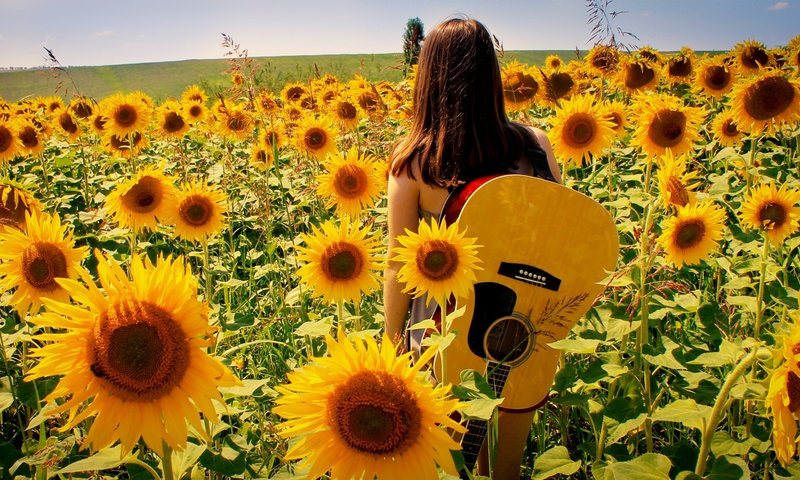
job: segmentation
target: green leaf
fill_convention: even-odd
[[[102,450],[87,458],[74,462],[59,470],[57,473],[61,474],[81,472],[97,471],[115,468],[125,463],[125,458],[122,456],[121,445]]]
[[[568,449],[563,446],[557,446],[544,452],[535,459],[531,480],[542,480],[550,478],[556,475],[574,475],[580,468],[582,462],[571,460]]]
[[[613,421],[609,422],[607,445],[611,445],[620,440],[631,432],[638,429],[645,421],[648,413],[644,412],[633,418],[612,426],[610,426],[617,422]]]
[[[680,423],[685,426],[692,428],[696,428],[702,431],[704,427],[704,420],[710,416],[712,408],[709,406],[698,404],[693,399],[679,399],[655,411],[651,417],[653,421],[664,421]]]
[[[578,338],[574,339],[565,339],[547,344],[551,347],[566,352],[564,353],[587,354],[594,353],[601,342],[599,340],[591,339],[585,339]]]
[[[745,461],[741,458],[730,456],[722,456],[716,458],[713,465],[710,473],[704,478],[707,480],[745,480],[750,479],[750,470]]]
[[[496,396],[492,388],[484,376],[477,371],[472,369],[466,369],[460,372],[460,384],[457,386],[472,392],[473,392],[472,398],[477,398],[482,395],[487,398],[495,398]]]
[[[746,455],[752,448],[756,444],[761,442],[758,439],[752,436],[740,442],[732,438],[728,432],[724,431],[716,431],[713,436],[711,442],[711,451],[715,457],[720,457],[725,455],[742,456]]]
[[[331,317],[329,317],[316,321],[306,321],[295,329],[294,334],[301,337],[305,336],[316,337],[328,335],[331,333]]]
[[[484,420],[488,420],[492,415],[496,407],[503,403],[504,399],[478,398],[466,402],[459,410],[465,417]]]
[[[408,330],[419,330],[432,329],[436,329],[436,322],[432,319],[427,319],[416,323],[408,328]]]
[[[199,463],[206,468],[219,473],[230,476],[239,475],[245,471],[246,467],[246,463],[245,452],[238,452],[228,446],[223,446],[219,454],[213,452],[207,449],[199,456]]]
[[[603,471],[603,480],[670,480],[669,472],[671,467],[671,461],[664,455],[652,453],[647,453],[629,461],[612,463],[605,467]]]
[[[173,466],[174,478],[179,479],[196,464],[199,458],[205,450],[205,446],[191,443],[187,443],[186,448],[181,451],[177,451],[173,453]]]
[[[13,395],[9,392],[0,392],[0,414],[6,409],[12,405],[14,401]]]

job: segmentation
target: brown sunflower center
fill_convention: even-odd
[[[766,51],[762,48],[758,46],[747,46],[742,51],[740,58],[742,65],[750,69],[757,69],[766,66],[769,61],[769,57]]]
[[[304,142],[307,148],[311,150],[318,150],[322,148],[326,145],[328,137],[326,132],[322,128],[316,127],[312,127],[307,130],[304,135]]]
[[[357,111],[355,107],[352,103],[348,102],[339,102],[336,110],[336,114],[339,119],[346,120],[354,120],[357,116]]]
[[[248,127],[248,122],[246,116],[240,112],[236,112],[229,116],[226,123],[228,127],[231,131],[238,132],[244,131]]]
[[[274,130],[265,130],[263,137],[263,141],[266,146],[271,148],[279,142],[279,134]]]
[[[576,148],[582,148],[591,143],[595,136],[596,128],[596,123],[590,114],[578,113],[569,117],[565,123],[562,136],[564,141],[571,147]]]
[[[749,116],[757,120],[767,120],[775,117],[779,115],[789,108],[795,100],[795,90],[789,80],[781,76],[771,76],[763,79],[759,81],[747,88],[744,94],[744,108]]]
[[[61,249],[56,245],[48,242],[35,242],[23,251],[22,258],[22,271],[27,283],[39,290],[52,291],[58,288],[58,284],[54,280],[56,277],[63,278],[67,277],[67,261],[65,256]]]
[[[639,63],[632,63],[634,64],[627,65],[625,69],[624,82],[626,87],[630,89],[637,89],[645,87],[655,79],[655,72],[652,68],[645,64]]]
[[[101,115],[98,115],[94,117],[93,122],[94,128],[99,131],[103,131],[105,129],[105,125],[107,121],[107,118]]]
[[[25,148],[31,149],[36,148],[39,144],[39,139],[37,131],[33,126],[26,125],[19,131],[18,135],[20,140]]]
[[[4,125],[0,125],[0,154],[8,150],[13,146],[14,136],[10,129]]]
[[[367,370],[355,374],[334,390],[327,401],[327,414],[331,427],[350,448],[364,453],[382,455],[399,455],[416,443],[419,437],[422,415],[415,394],[410,391],[401,378],[388,372]]]
[[[160,180],[154,177],[148,176],[144,176],[121,197],[123,205],[129,210],[134,212],[143,214],[152,212],[160,205],[163,195],[163,189]]]
[[[381,102],[380,98],[375,93],[371,92],[364,92],[359,95],[358,100],[360,107],[366,111],[371,112],[375,112],[380,109]]]
[[[784,224],[787,218],[787,212],[782,204],[770,202],[763,205],[759,212],[759,222],[767,229],[778,229]]]
[[[689,200],[689,192],[680,179],[679,179],[674,176],[670,176],[666,183],[666,188],[669,197],[668,200],[670,204],[684,206],[688,204]]]
[[[648,135],[651,141],[662,148],[673,147],[681,142],[686,124],[686,118],[685,114],[679,111],[667,110],[660,110],[654,117],[648,129]]]
[[[188,112],[189,116],[193,118],[197,118],[201,116],[203,112],[203,107],[197,104],[193,104],[189,107]]]
[[[612,129],[616,131],[622,126],[622,116],[617,112],[610,112],[605,115],[605,119],[606,119],[612,122]]]
[[[732,79],[731,73],[729,71],[724,65],[713,65],[704,69],[703,73],[703,77],[706,87],[712,90],[723,90],[728,87]]]
[[[430,280],[446,280],[456,273],[459,263],[459,259],[458,252],[452,243],[442,240],[431,240],[422,244],[419,248],[416,255],[416,263],[418,271]]]
[[[138,117],[138,113],[135,106],[127,104],[124,104],[119,106],[113,114],[113,118],[116,124],[123,128],[129,128],[136,124]]]
[[[258,163],[261,163],[268,164],[270,160],[270,155],[263,149],[258,149],[255,153],[255,158]]]
[[[214,210],[212,202],[206,196],[200,195],[192,195],[181,201],[179,208],[179,214],[182,220],[187,224],[197,227],[207,224],[211,218]]]
[[[556,100],[566,96],[574,86],[574,82],[571,76],[565,72],[557,72],[548,77],[547,85],[548,89],[548,94],[551,99]]]
[[[539,90],[539,83],[530,75],[520,72],[509,73],[503,82],[503,93],[506,100],[512,103],[519,103],[527,101],[533,98]]]
[[[790,371],[787,376],[787,383],[786,385],[787,395],[789,399],[789,403],[786,407],[793,413],[800,410],[800,378],[795,373]]]
[[[678,247],[682,249],[688,249],[698,244],[703,240],[706,230],[704,222],[700,220],[693,220],[695,221],[686,222],[679,226],[675,236],[675,242]]]
[[[737,126],[733,119],[726,119],[722,125],[722,133],[727,136],[732,137],[738,136],[740,132]]]
[[[669,76],[676,77],[685,77],[689,76],[692,72],[692,64],[691,60],[687,57],[681,56],[681,57],[670,60],[667,68]]]
[[[619,59],[617,52],[612,49],[604,49],[593,56],[592,61],[591,60],[592,66],[605,73],[613,71],[617,66]]]
[[[67,112],[64,112],[59,115],[58,120],[59,124],[63,130],[67,133],[71,135],[77,133],[78,127],[73,120],[71,115]]]
[[[78,118],[83,119],[87,118],[92,115],[93,111],[92,107],[89,103],[83,102],[77,102],[72,108],[72,110]]]
[[[334,178],[334,187],[338,195],[347,199],[358,198],[366,191],[368,180],[366,173],[363,169],[356,165],[349,164],[341,167],[336,171]]]
[[[299,86],[295,86],[288,89],[286,93],[287,100],[292,101],[296,101],[300,99],[306,92],[304,88]]]
[[[133,146],[136,147],[140,143],[143,138],[139,132],[135,132],[130,135],[124,135],[120,137],[116,135],[110,135],[110,145],[116,150],[122,151],[131,149],[131,139],[133,142]]]
[[[175,133],[181,131],[184,127],[185,123],[183,118],[177,112],[172,111],[168,111],[164,116],[162,126],[165,131],[169,133]]]
[[[118,301],[101,314],[96,322],[88,344],[92,360],[90,368],[96,377],[102,380],[113,394],[126,401],[146,402],[156,400],[167,395],[180,383],[189,365],[189,342],[184,332],[171,314],[159,306],[148,302],[129,298]]]
[[[657,62],[658,60],[658,56],[656,52],[648,50],[639,50],[638,53],[641,57],[645,59],[653,62]]]
[[[363,267],[363,259],[360,250],[354,245],[348,242],[342,241],[337,241],[326,247],[321,256],[321,267],[327,279],[336,281],[343,280],[351,280],[359,276]]]

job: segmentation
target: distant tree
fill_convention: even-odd
[[[417,17],[408,20],[403,38],[404,68],[403,74],[406,75],[411,66],[416,64],[419,56],[422,41],[424,40],[424,27],[422,21]]]

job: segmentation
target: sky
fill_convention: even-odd
[[[50,48],[63,66],[122,64],[216,58],[223,58],[222,32],[230,36],[253,57],[263,56],[390,53],[402,51],[402,35],[409,18],[420,17],[426,31],[453,15],[465,15],[483,22],[508,50],[583,50],[592,47],[585,0],[191,0],[0,0],[0,67],[32,67],[46,65],[44,47]],[[726,50],[747,39],[757,40],[770,47],[786,44],[794,36],[800,34],[800,0],[612,0],[608,10],[625,12],[613,19],[614,26],[640,37],[626,39],[638,46],[647,45],[663,50],[677,50],[686,45],[696,50]]]

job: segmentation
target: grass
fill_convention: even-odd
[[[231,84],[227,72],[231,59],[209,59],[105,66],[67,67],[65,72],[49,69],[33,69],[0,72],[0,97],[8,101],[17,101],[25,97],[36,96],[59,95],[66,99],[78,94],[100,99],[113,93],[137,90],[142,90],[158,102],[170,97],[179,97],[182,91],[191,84],[200,84],[209,91],[216,91]],[[257,82],[267,88],[277,92],[287,83],[297,81],[306,81],[317,73],[331,73],[345,82],[358,73],[371,81],[399,81],[402,76],[402,54],[398,53],[381,54],[357,54],[271,57],[252,58]],[[554,53],[566,60],[575,58],[575,52],[568,50],[555,51],[505,51],[504,61],[517,60],[525,64],[542,65],[547,55]]]

